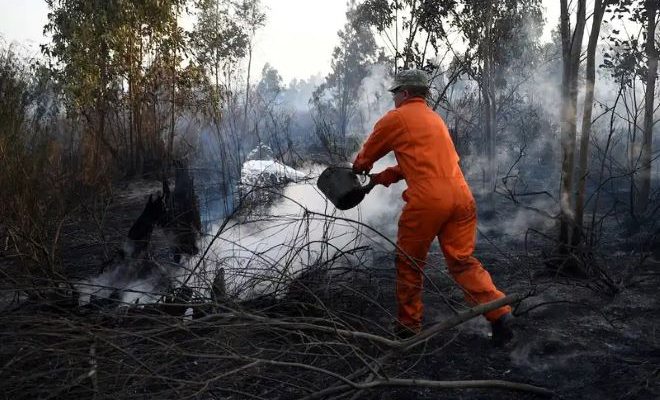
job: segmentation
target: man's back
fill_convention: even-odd
[[[408,186],[404,198],[409,202],[427,202],[431,200],[440,198],[447,199],[449,189],[457,185],[464,186],[465,182],[458,163],[459,159],[445,123],[431,108],[427,106],[425,100],[420,98],[412,98],[385,117],[393,119],[392,124],[397,124],[401,126],[400,132],[391,137],[393,150]]]

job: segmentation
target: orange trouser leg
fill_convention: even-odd
[[[443,218],[441,213],[428,211],[411,211],[405,208],[404,209],[399,220],[397,245],[398,247],[396,263],[397,276],[396,285],[396,293],[398,308],[398,319],[400,323],[415,330],[421,328],[423,312],[422,292],[423,282],[423,271],[430,246],[437,234]]]
[[[438,237],[450,273],[458,284],[464,291],[466,300],[469,304],[483,304],[506,296],[495,287],[490,275],[473,255],[476,238],[477,217],[474,201],[464,207],[459,206],[451,217],[443,227]],[[489,312],[484,315],[491,322],[512,310],[508,305]]]

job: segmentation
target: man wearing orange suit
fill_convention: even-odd
[[[405,70],[398,74],[391,89],[396,107],[379,120],[354,161],[353,166],[354,173],[369,173],[376,161],[393,150],[398,164],[372,176],[372,182],[387,186],[404,178],[408,186],[402,197],[406,202],[398,223],[396,270],[396,294],[398,306],[398,322],[396,333],[401,337],[408,337],[421,331],[423,313],[422,290],[424,264],[432,241],[438,239],[446,260],[448,271],[464,291],[466,300],[472,305],[489,302],[505,296],[495,286],[489,274],[473,255],[476,238],[477,217],[475,201],[459,166],[459,159],[444,121],[427,104],[425,99],[429,90],[427,73],[420,70]],[[512,333],[509,322],[511,318],[511,307],[505,306],[486,313],[485,317],[492,323],[494,341],[502,343],[511,339]]]

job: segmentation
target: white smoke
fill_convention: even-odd
[[[108,299],[114,296],[116,301],[126,304],[145,304],[157,302],[167,288],[169,281],[169,276],[173,273],[174,269],[140,260],[127,259],[122,262],[110,268],[96,277],[79,283],[75,286],[79,294],[79,305],[87,305],[95,299]]]
[[[188,261],[188,271],[196,269],[189,284],[202,292],[209,288],[220,268],[224,271],[226,292],[231,296],[245,299],[264,294],[282,294],[293,279],[305,269],[321,265],[332,259],[339,253],[345,253],[344,261],[349,260],[352,265],[358,265],[368,254],[350,254],[351,250],[367,245],[377,248],[393,248],[386,239],[395,240],[397,215],[402,205],[400,185],[386,189],[382,187],[375,188],[358,207],[345,211],[337,210],[314,185],[323,167],[314,166],[307,172],[310,182],[288,184],[281,197],[264,213],[265,217],[232,220],[221,234],[212,242],[211,236],[207,236],[200,245],[203,254]],[[384,238],[364,225],[383,228]],[[208,232],[212,235],[218,231],[221,224],[217,224]],[[186,280],[181,275],[178,280]]]
[[[357,103],[359,108],[354,129],[362,135],[367,135],[380,117],[393,107],[393,102],[391,94],[386,89],[391,86],[392,77],[390,75],[388,66],[380,64],[369,65],[369,73],[362,81],[358,93],[359,99]]]

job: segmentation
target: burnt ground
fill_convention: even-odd
[[[0,331],[0,393],[2,398],[228,398],[301,398],[342,382],[337,378],[293,364],[304,364],[345,376],[360,370],[369,358],[376,359],[390,350],[361,340],[348,340],[255,321],[251,316],[288,321],[314,321],[325,326],[340,322],[342,327],[374,333],[392,339],[387,330],[394,308],[394,272],[391,254],[376,254],[373,264],[310,271],[301,281],[305,291],[292,292],[282,300],[264,299],[246,304],[229,303],[185,324],[180,316],[171,317],[146,308],[133,310],[114,306],[101,309],[84,309],[32,299],[5,305]],[[636,248],[641,236],[623,237],[612,233],[591,255],[589,260],[609,275],[616,291],[600,284],[592,277],[562,277],[548,271],[545,262],[553,243],[538,236],[519,237],[488,234],[480,237],[476,254],[487,267],[498,286],[507,292],[527,295],[515,308],[515,340],[502,348],[492,346],[488,324],[480,317],[436,336],[413,351],[395,356],[382,365],[381,375],[392,378],[438,380],[503,380],[534,385],[553,390],[557,399],[660,399],[660,307],[657,289],[660,285],[660,263],[653,257],[642,258]],[[61,257],[71,278],[91,277],[112,260],[132,222],[140,214],[148,193],[161,189],[157,181],[123,183],[110,197],[71,218],[64,230]],[[503,389],[446,389],[385,387],[362,391],[350,390],[336,393],[334,398],[398,399],[536,399],[541,395]],[[464,308],[461,293],[445,273],[437,250],[430,256],[425,294],[427,324],[441,320]],[[240,367],[251,360],[259,365],[244,370]],[[502,208],[494,218],[505,218],[507,210]],[[3,268],[11,261],[4,253]],[[366,376],[360,375],[354,382],[362,382]],[[164,240],[155,232],[154,241]]]
[[[488,336],[488,325],[483,319],[476,319],[432,340],[424,352],[434,348],[443,349],[438,353],[431,356],[416,357],[410,354],[404,361],[413,367],[405,376],[436,380],[497,379],[528,383],[552,389],[557,393],[556,398],[569,399],[601,398],[606,399],[660,399],[660,306],[656,292],[660,279],[658,275],[659,263],[647,262],[638,267],[636,279],[615,295],[607,295],[582,286],[587,282],[571,279],[536,279],[535,293],[516,307],[514,313],[518,315],[515,321],[516,339],[503,348],[494,347]],[[488,390],[439,391],[429,389],[399,390],[376,393],[369,398],[377,399],[448,398],[463,399],[538,398],[534,395]],[[523,293],[530,288],[526,280],[530,277],[525,273],[512,273],[492,259],[489,270],[499,287],[512,293]],[[442,298],[426,295],[427,313],[433,315],[432,319],[442,319],[442,312],[428,310],[435,307],[445,309]],[[452,283],[443,277],[437,280],[446,284],[449,291]],[[487,259],[486,250],[481,250],[483,260]],[[528,265],[540,270],[542,266]]]

